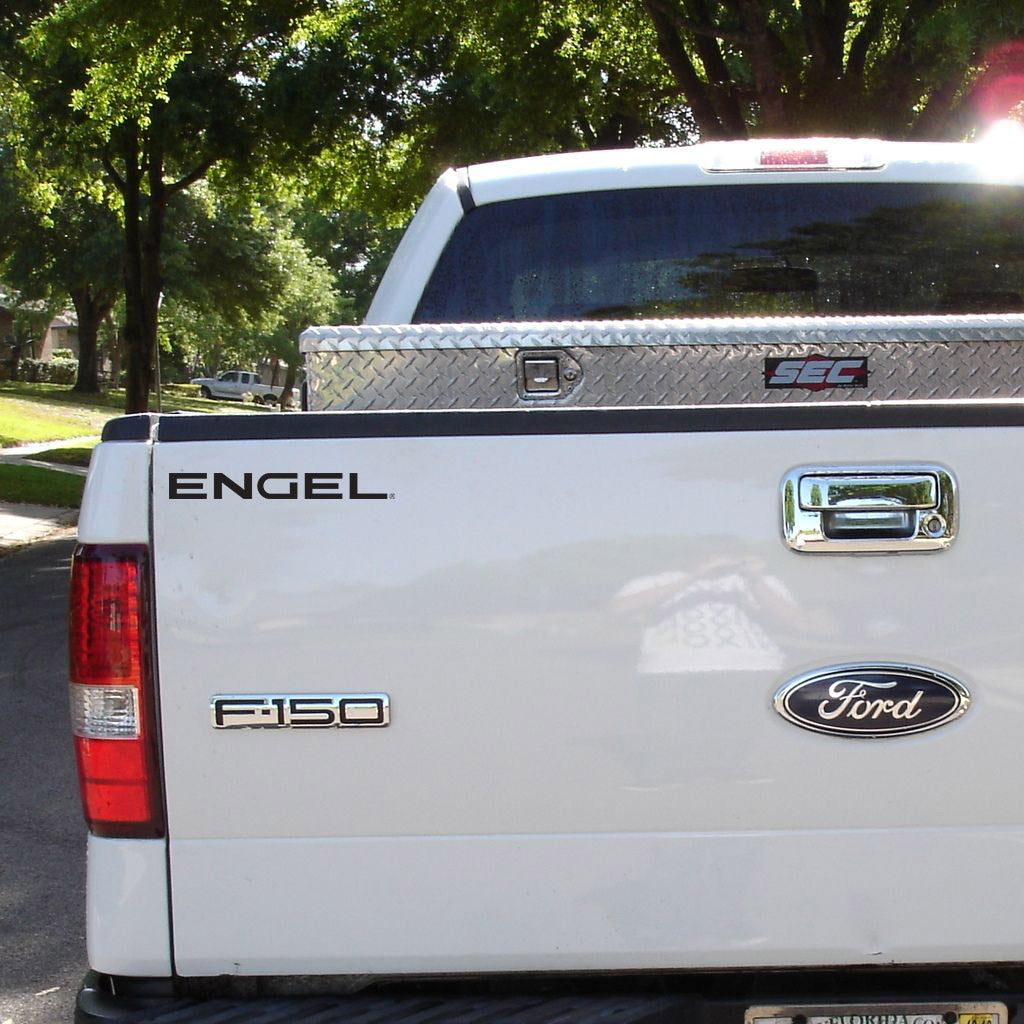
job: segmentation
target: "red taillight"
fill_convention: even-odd
[[[754,140],[739,142],[708,143],[701,146],[701,167],[706,171],[714,173],[731,172],[767,172],[865,170],[882,168],[885,163],[879,154],[878,144],[869,140]]]
[[[156,743],[154,704],[147,642],[148,612],[148,552],[144,546],[82,545],[76,550],[72,567],[70,630],[70,684],[72,721],[84,813],[90,829],[97,835],[127,837],[153,837],[165,834]]]
[[[140,684],[142,672],[142,631],[140,575],[142,568],[143,553],[102,556],[97,549],[83,549],[76,553],[72,571],[71,642],[71,679],[80,684]]]

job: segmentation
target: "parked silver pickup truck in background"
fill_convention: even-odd
[[[216,377],[205,377],[192,379],[189,383],[199,388],[200,396],[209,399],[213,399],[243,401],[248,394],[256,404],[273,404],[280,401],[283,388],[263,384],[259,374],[245,371],[232,370],[223,372]]]
[[[89,835],[89,974],[79,999],[78,1021],[226,1019],[364,1021],[642,1021],[768,1024],[1006,1024],[1024,1003],[1024,804],[1016,754],[1024,728],[1024,579],[1014,546],[1024,500],[1024,163],[986,147],[813,140],[558,156],[471,167],[443,175],[408,228],[362,326],[319,325],[304,332],[310,412],[292,416],[140,416],[111,421],[92,459],[71,586],[71,708]],[[245,580],[220,554],[239,547],[265,552]]]

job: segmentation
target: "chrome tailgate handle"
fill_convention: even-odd
[[[782,494],[784,538],[788,546],[797,551],[835,553],[925,552],[946,549],[955,539],[957,526],[956,485],[951,473],[941,467],[916,465],[907,467],[796,467],[783,480]]]

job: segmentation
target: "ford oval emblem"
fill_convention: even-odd
[[[908,735],[936,728],[958,718],[966,712],[970,702],[970,693],[960,682],[935,670],[914,666],[884,663],[861,663],[833,666],[802,675],[786,683],[774,696],[774,708],[787,720],[805,729],[837,736],[878,738]]]

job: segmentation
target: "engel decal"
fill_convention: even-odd
[[[235,477],[219,472],[176,472],[168,474],[168,499],[223,499],[227,493],[248,501],[256,497],[272,500],[323,499],[375,500],[394,498],[394,493],[361,490],[358,473],[315,472],[299,473],[268,472],[259,475],[247,472]]]

